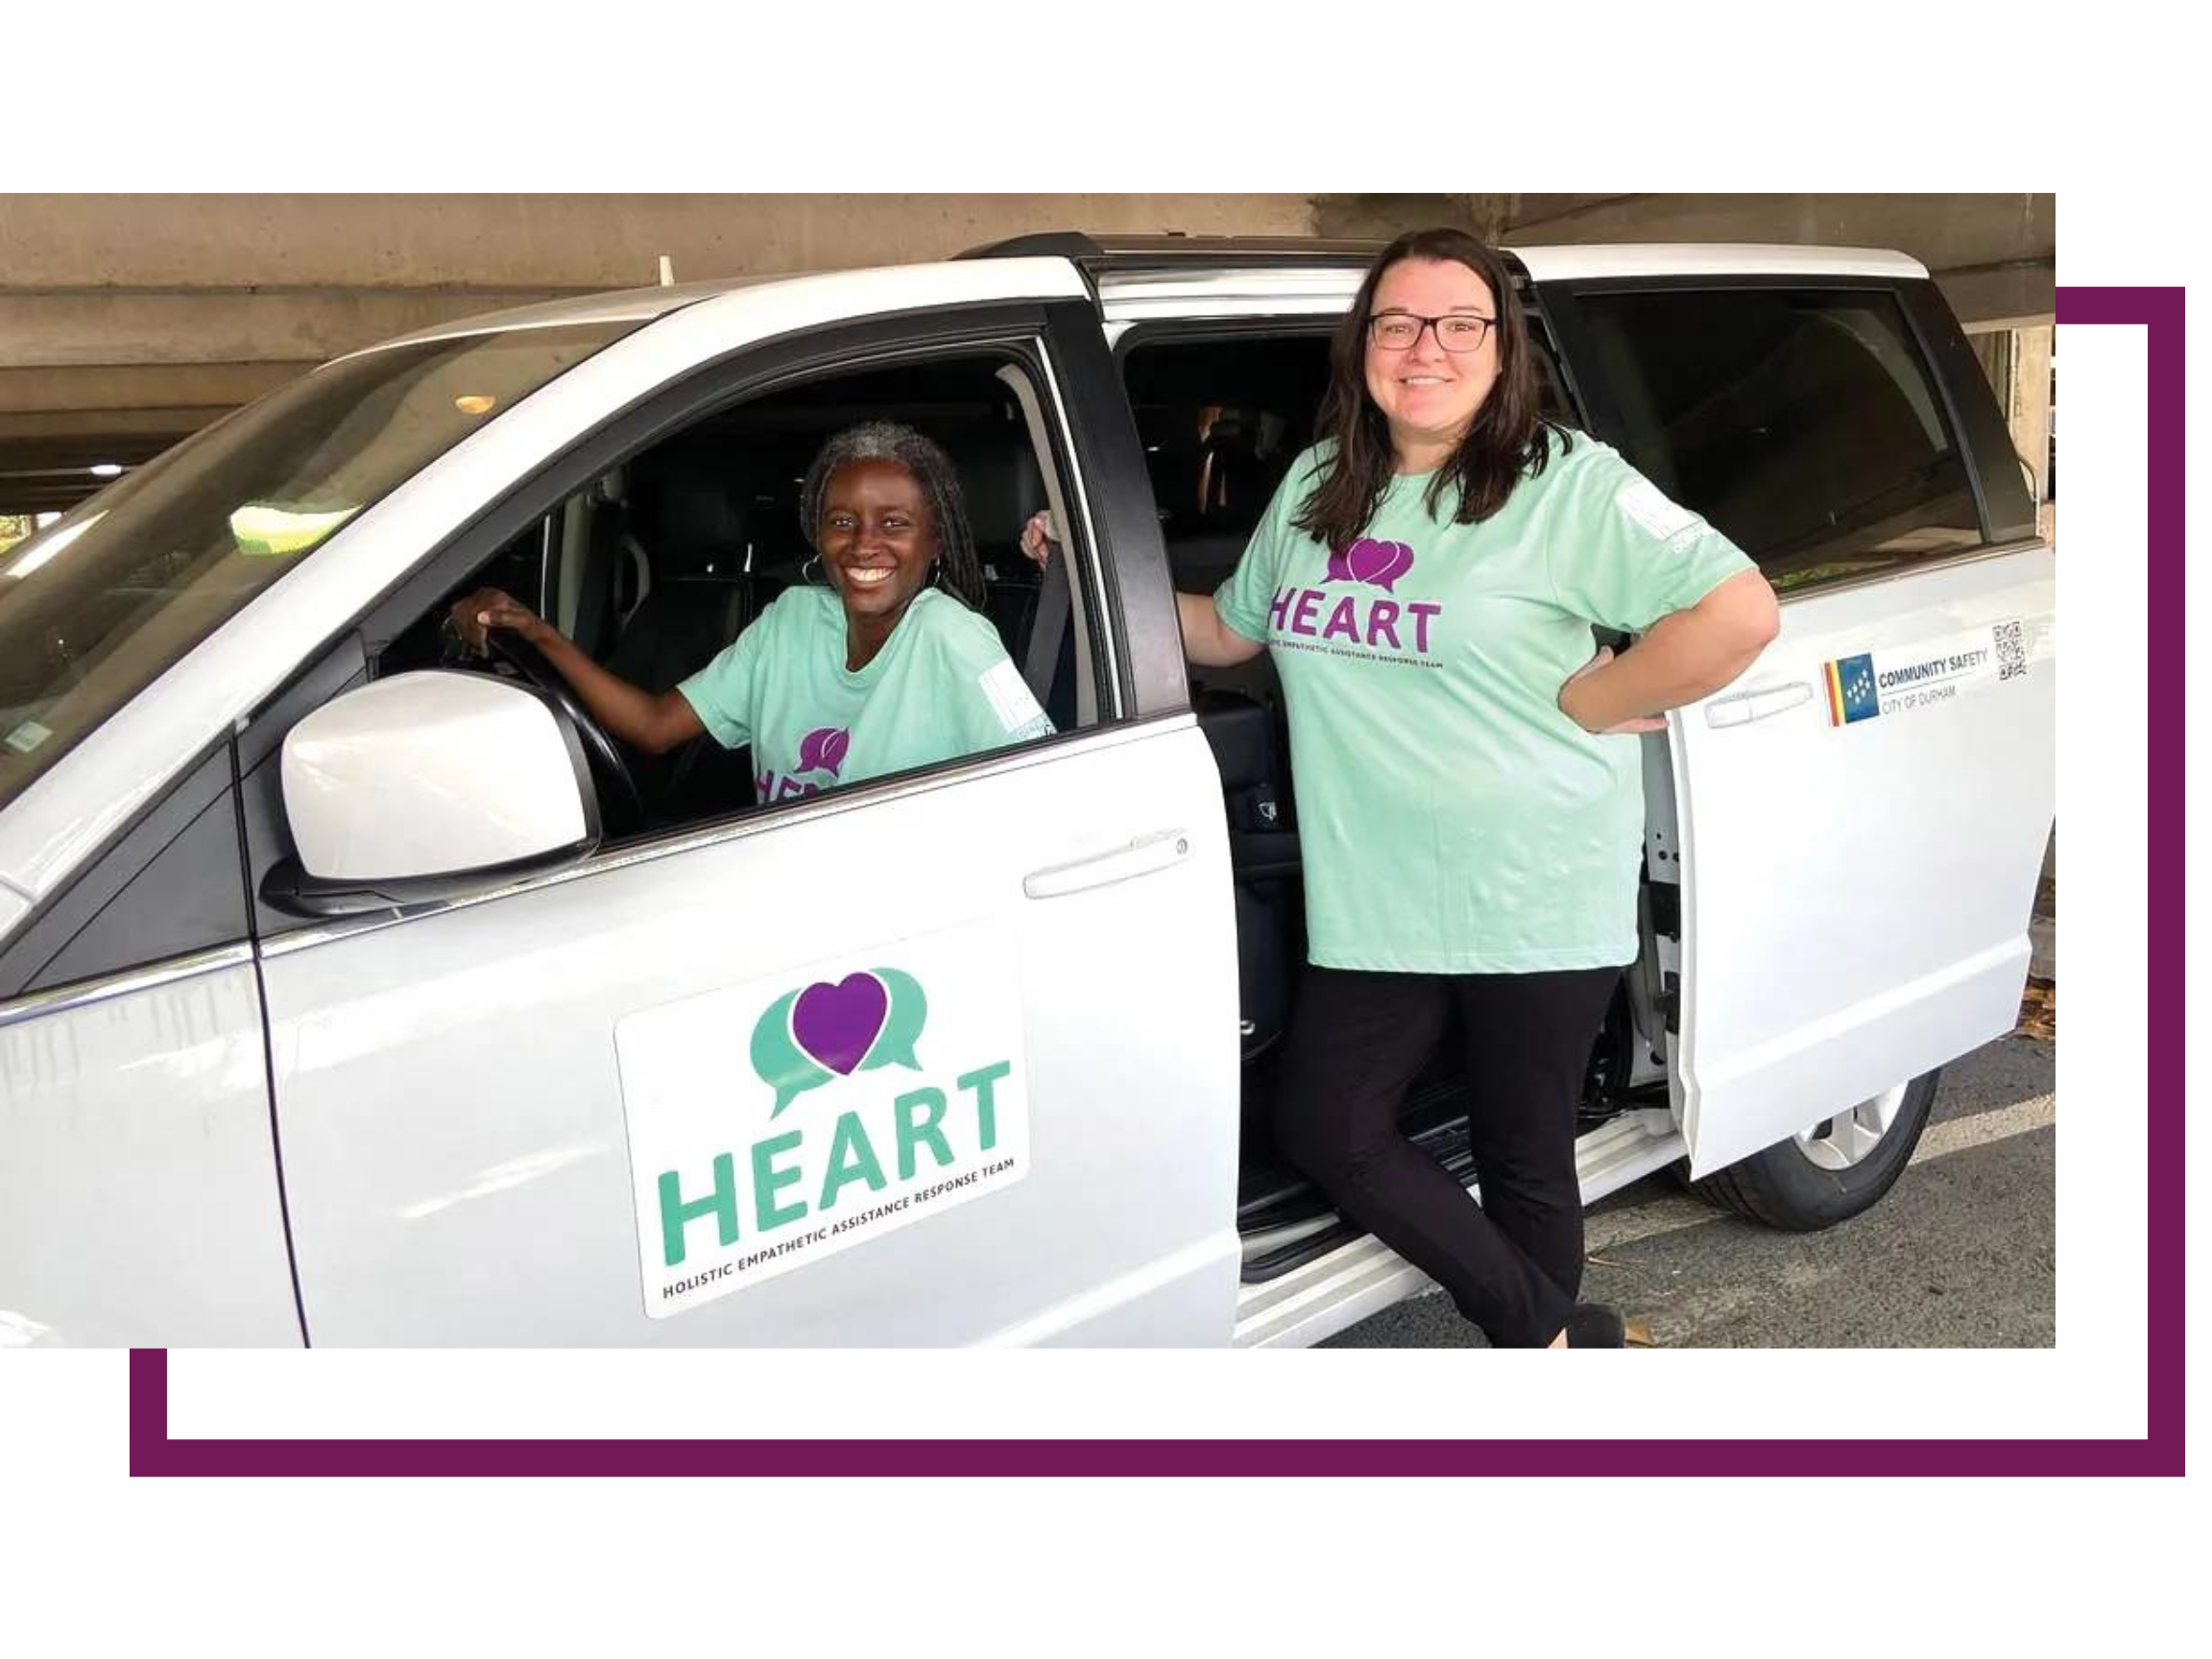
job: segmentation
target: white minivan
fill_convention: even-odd
[[[1269,1100],[1302,936],[1297,791],[1267,659],[1227,672],[1186,667],[1172,593],[1219,582],[1310,429],[1335,325],[1374,248],[1048,235],[933,265],[618,293],[455,324],[341,358],[207,429],[0,558],[0,1344],[1310,1344],[1425,1285],[1421,1274],[1339,1217],[1271,1148]],[[1749,1216],[1809,1230],[1864,1210],[1900,1175],[1945,1062],[2011,1028],[2029,964],[2028,913],[2054,811],[2054,565],[1990,389],[1926,270],[1889,252],[1710,246],[1517,249],[1552,418],[1599,436],[1755,556],[1782,597],[1782,632],[1746,674],[1642,742],[1647,808],[1640,953],[1591,1058],[1578,1153],[1586,1199],[1674,1164]],[[471,661],[441,626],[452,598],[489,582],[525,597],[602,663],[657,691],[699,668],[805,569],[798,478],[828,433],[875,416],[920,426],[959,465],[998,629],[1057,733],[1011,748],[841,787],[829,751],[808,788],[756,805],[750,758],[703,740],[667,757],[627,751],[526,648]],[[1406,1131],[1475,1189],[1451,1043],[1405,1103]],[[1038,507],[1054,511],[1070,554],[1040,572],[1017,542]]]

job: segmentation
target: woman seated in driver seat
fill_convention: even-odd
[[[957,476],[942,449],[902,424],[869,422],[839,432],[818,453],[804,481],[801,509],[828,587],[803,583],[784,591],[707,666],[664,694],[651,694],[607,671],[550,625],[501,590],[486,588],[455,603],[451,611],[466,641],[480,653],[492,628],[511,629],[541,651],[610,733],[646,752],[665,753],[706,731],[726,748],[753,745],[757,801],[779,801],[1048,734],[1054,730],[982,613],[983,581]]]

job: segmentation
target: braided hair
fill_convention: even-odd
[[[926,501],[938,541],[938,580],[946,592],[979,613],[983,607],[986,590],[958,475],[948,456],[935,443],[911,427],[888,421],[868,421],[841,430],[826,443],[809,467],[802,488],[801,512],[808,541],[819,548],[820,520],[827,485],[839,467],[859,461],[891,461],[902,467],[919,484]]]

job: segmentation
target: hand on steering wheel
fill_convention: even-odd
[[[489,653],[491,633],[496,629],[510,630],[533,644],[537,634],[548,626],[534,613],[498,588],[485,587],[454,602],[448,611],[448,622],[467,647],[480,656]]]
[[[532,612],[497,589],[483,589],[453,604],[447,622],[465,645],[480,654],[497,657],[558,704],[576,729],[600,795],[604,831],[615,834],[643,826],[645,815],[641,795],[631,768],[617,744],[536,641],[554,631]]]

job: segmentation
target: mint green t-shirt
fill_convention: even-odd
[[[1231,629],[1269,646],[1286,702],[1312,963],[1338,969],[1467,974],[1532,972],[1624,965],[1638,952],[1635,908],[1644,812],[1639,737],[1588,734],[1557,708],[1559,686],[1594,654],[1593,625],[1641,632],[1753,563],[1700,517],[1670,501],[1610,447],[1577,433],[1568,454],[1554,432],[1548,467],[1519,483],[1503,510],[1479,525],[1453,524],[1455,494],[1448,489],[1432,520],[1422,503],[1428,475],[1394,478],[1365,533],[1339,556],[1290,524],[1311,489],[1323,449],[1301,454],[1214,604]]]
[[[1049,734],[1054,730],[988,620],[935,589],[916,595],[877,656],[859,671],[846,670],[847,624],[841,602],[829,589],[802,586],[787,589],[706,667],[677,685],[709,733],[726,748],[753,745],[757,799],[763,803],[812,795],[825,789]]]

